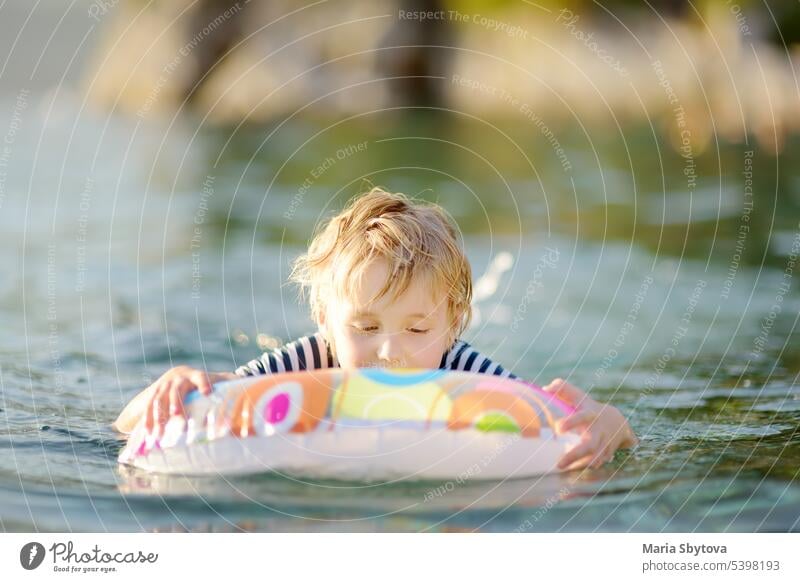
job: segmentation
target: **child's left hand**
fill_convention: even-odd
[[[576,408],[573,414],[556,422],[556,429],[559,434],[574,429],[583,429],[581,442],[563,456],[559,461],[558,468],[571,470],[587,467],[597,468],[611,459],[617,449],[636,446],[638,440],[624,416],[616,407],[596,401],[590,397],[583,391],[559,378],[544,387],[546,391],[550,392]]]

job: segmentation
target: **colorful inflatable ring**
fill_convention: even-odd
[[[365,480],[458,478],[493,479],[530,476],[555,471],[558,459],[580,439],[574,434],[555,435],[554,421],[573,412],[573,408],[532,384],[488,375],[440,370],[329,369],[315,371],[258,376],[216,384],[210,397],[192,391],[185,399],[186,418],[173,416],[160,435],[147,432],[142,421],[133,432],[118,461],[149,471],[172,474],[229,474],[274,471],[298,476]]]

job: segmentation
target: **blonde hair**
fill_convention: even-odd
[[[416,277],[427,278],[432,290],[446,289],[452,342],[468,327],[471,317],[472,282],[470,265],[458,241],[456,228],[441,207],[435,204],[410,199],[402,193],[391,193],[376,187],[350,201],[344,210],[319,227],[310,244],[308,252],[298,257],[294,263],[290,279],[300,285],[302,294],[307,292],[313,319],[319,323],[331,292],[340,297],[352,297],[367,266],[375,259],[386,259],[389,274],[383,287],[372,302],[391,292],[393,298],[402,295]]]

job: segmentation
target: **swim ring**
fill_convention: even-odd
[[[187,418],[173,416],[159,436],[146,431],[143,419],[132,433],[118,461],[151,472],[188,475],[257,473],[272,471],[296,476],[363,480],[460,478],[497,479],[531,476],[555,471],[558,459],[580,440],[576,434],[555,435],[554,421],[574,411],[570,406],[535,385],[490,375],[444,370],[328,369],[251,377],[216,384],[209,397],[193,391],[183,400]]]

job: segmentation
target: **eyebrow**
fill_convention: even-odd
[[[375,313],[368,311],[357,311],[352,314],[352,317],[376,317]],[[406,316],[406,318],[413,318],[424,319],[430,316],[422,313],[414,313]]]

